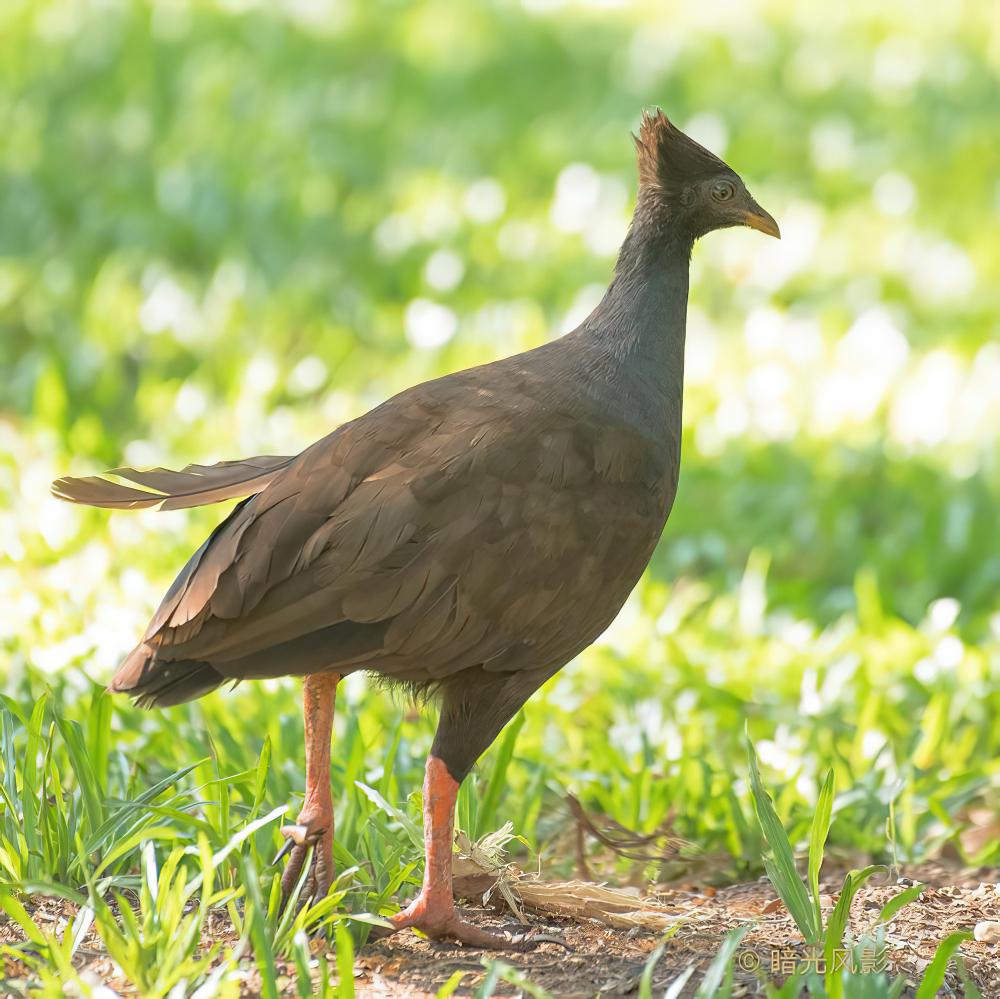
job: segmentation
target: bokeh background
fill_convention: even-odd
[[[234,817],[257,808],[252,772],[265,741],[272,755],[262,794],[269,806],[292,800],[302,785],[297,686],[291,681],[249,686],[164,713],[144,714],[98,693],[176,571],[222,512],[111,514],[74,508],[48,497],[47,483],[59,474],[293,452],[412,382],[533,346],[573,327],[596,302],[609,277],[635,194],[630,132],[644,106],[657,105],[731,163],[782,226],[780,243],[741,229],[710,235],[693,254],[683,468],[677,505],[649,572],[613,628],[528,705],[509,767],[490,754],[464,797],[462,822],[480,834],[509,818],[550,869],[567,868],[565,792],[634,828],[650,830],[666,819],[729,876],[758,870],[759,844],[746,791],[745,718],[784,818],[802,834],[823,772],[834,766],[839,791],[831,842],[848,853],[919,859],[947,851],[968,863],[1000,860],[995,821],[1000,773],[1000,645],[997,427],[1000,420],[1000,140],[1000,26],[991,3],[581,2],[368,2],[364,0],[5,0],[0,11],[0,661],[10,739],[20,745],[34,699],[49,691],[46,713],[80,722],[109,797],[128,798],[189,763],[208,757],[177,789],[227,775]],[[370,857],[396,821],[353,784],[365,780],[402,808],[418,786],[432,721],[352,677],[336,727],[335,778],[344,849]],[[87,861],[66,848],[48,876],[80,881]],[[194,794],[185,814],[236,822]],[[149,815],[182,838],[193,834],[178,816]],[[484,799],[490,772],[505,778]]]

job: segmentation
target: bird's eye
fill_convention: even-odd
[[[735,188],[733,184],[727,181],[718,181],[712,185],[711,191],[711,195],[714,200],[722,202],[730,200],[735,195]]]

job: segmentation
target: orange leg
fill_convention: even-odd
[[[431,938],[452,937],[469,946],[496,949],[517,947],[520,943],[487,932],[461,919],[455,911],[452,888],[452,854],[455,804],[459,783],[451,776],[442,760],[432,755],[427,760],[423,790],[423,817],[425,848],[425,869],[422,888],[418,896],[403,910],[389,919],[396,930],[415,926]]]
[[[334,878],[334,866],[332,850],[334,823],[330,783],[331,737],[337,686],[341,677],[333,672],[305,676],[303,688],[306,764],[306,790],[304,803],[295,824],[282,827],[281,833],[288,840],[282,852],[291,853],[282,878],[282,905],[286,904],[298,881],[309,850],[313,850],[310,870],[299,899],[300,905],[319,900],[327,894]]]

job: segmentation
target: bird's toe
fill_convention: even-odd
[[[275,864],[284,857],[288,857],[281,881],[281,906],[282,912],[294,898],[297,910],[326,896],[332,884],[334,873],[332,850],[332,823],[321,816],[306,817],[300,816],[296,823],[282,827],[280,831],[285,838],[285,843],[275,859]],[[303,874],[307,861],[309,865],[303,881]]]
[[[419,897],[410,906],[388,919],[393,927],[372,935],[383,937],[405,928],[414,928],[433,940],[452,940],[469,947],[491,950],[511,950],[532,949],[534,945],[527,945],[527,938],[510,937],[485,930],[462,918],[453,907],[446,904],[439,905]]]
[[[523,946],[523,938],[510,937],[485,930],[463,919],[455,914],[449,921],[430,935],[437,939],[453,939],[468,947],[491,950],[514,950],[531,949]]]

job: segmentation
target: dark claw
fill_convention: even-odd
[[[533,949],[538,946],[545,943],[553,944],[561,947],[568,953],[574,953],[574,948],[562,939],[555,936],[544,934],[538,934],[534,935],[530,935],[514,940],[514,944],[525,949]]]
[[[291,851],[296,844],[288,837],[271,862],[271,866],[277,866]]]

